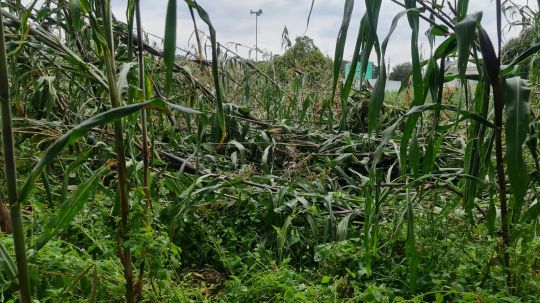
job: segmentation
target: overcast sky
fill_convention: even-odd
[[[250,15],[250,9],[257,10],[262,8],[263,14],[259,19],[259,47],[275,54],[281,53],[281,35],[286,25],[291,39],[304,34],[308,15],[312,0],[198,0],[199,4],[207,11],[217,32],[218,41],[224,44],[229,43],[238,43],[251,47],[255,45],[255,15]],[[315,43],[325,55],[333,57],[336,39],[342,19],[345,0],[315,0],[313,11],[309,27],[306,34],[314,39]],[[166,12],[167,0],[141,0],[143,27],[145,31],[163,37],[164,27],[164,19]],[[410,39],[411,31],[406,18],[402,18],[399,25],[390,42],[387,52],[391,65],[410,60]],[[187,49],[194,49],[193,26],[185,1],[178,0],[178,31],[177,46]],[[494,38],[495,36],[496,19],[494,0],[472,0],[470,4],[469,12],[484,11],[482,24]],[[364,1],[356,0],[344,59],[351,59],[360,19],[365,11]],[[379,22],[379,35],[381,40],[385,37],[394,16],[403,9],[389,0],[383,0]],[[118,19],[125,20],[125,12],[126,0],[112,0],[113,6],[113,12]],[[520,28],[515,28],[505,34],[505,38],[510,38],[518,33]],[[422,37],[423,50],[426,54],[429,50],[426,38]],[[238,46],[238,52],[243,56],[249,55],[246,48]],[[208,33],[205,24],[198,20],[198,27]],[[423,22],[422,34],[427,28],[425,22]],[[520,3],[525,4],[528,0],[515,0]]]

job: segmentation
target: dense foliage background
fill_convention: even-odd
[[[393,20],[378,20],[382,1],[368,1],[358,33],[349,33],[356,49],[350,68],[374,59],[378,78],[374,87],[361,79],[343,78],[343,53],[355,0],[344,0],[344,14],[333,60],[324,56],[311,38],[304,36],[292,40],[283,31],[284,51],[258,63],[241,57],[219,41],[220,28],[214,28],[207,12],[195,0],[168,1],[164,42],[143,32],[136,0],[127,1],[127,25],[112,17],[109,0],[56,0],[22,6],[20,1],[1,1],[0,74],[2,137],[0,200],[0,302],[406,302],[537,302],[540,296],[539,227],[538,87],[539,15],[534,6],[497,0],[500,33],[503,21],[524,29],[519,36],[506,42],[487,35],[480,15],[468,11],[468,1],[393,1],[404,7]],[[388,74],[385,52],[396,26],[410,26],[411,30],[411,63],[397,66]],[[176,49],[176,5],[192,12],[196,40],[191,51]],[[420,21],[429,23],[430,57],[420,58],[418,43]],[[403,81],[400,91],[385,91],[387,79]],[[392,21],[390,31],[379,38],[378,24]]]

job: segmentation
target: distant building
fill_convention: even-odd
[[[367,65],[367,68],[364,76],[364,80],[369,80],[373,79],[373,66],[374,66],[373,62],[369,61]],[[361,79],[361,72],[362,70],[360,62],[359,62],[356,67],[355,76],[355,80],[357,79]],[[351,65],[353,65],[349,62],[347,63],[346,63],[344,71],[345,75],[344,74],[345,79],[346,79],[351,69]]]
[[[445,75],[455,75],[459,74],[458,65],[458,64],[457,60],[450,60],[448,57],[445,63],[446,66],[445,71]],[[472,65],[468,64],[465,73],[468,76],[479,76],[478,70],[476,65]],[[462,86],[460,79],[457,78],[445,84],[448,87],[452,87],[457,88]],[[472,80],[468,80],[469,84],[476,85],[476,81]]]
[[[446,66],[445,71],[446,74],[457,74],[459,73],[458,68],[458,63],[457,61],[453,61],[447,60],[445,63]],[[478,76],[479,74],[476,65],[467,65],[466,71],[465,74],[467,75],[474,76]]]

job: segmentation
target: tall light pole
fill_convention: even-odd
[[[256,56],[256,63],[258,60],[258,17],[263,13],[262,9],[260,9],[257,11],[250,10],[250,14],[255,14],[256,16],[256,44],[255,48]]]

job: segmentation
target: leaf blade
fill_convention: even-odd
[[[168,3],[166,15],[166,20],[164,42],[164,62],[166,66],[166,76],[165,89],[168,95],[170,92],[170,88],[172,80],[172,74],[174,66],[176,46],[176,27],[177,23],[176,16],[176,0],[169,0]]]
[[[527,172],[527,167],[524,159],[523,148],[528,132],[530,110],[528,101],[530,93],[530,89],[525,81],[518,77],[514,77],[506,80],[504,89],[506,104],[506,123],[505,127],[506,141],[506,158],[509,182],[514,196],[513,215],[514,221],[519,217],[527,190],[528,177]]]

